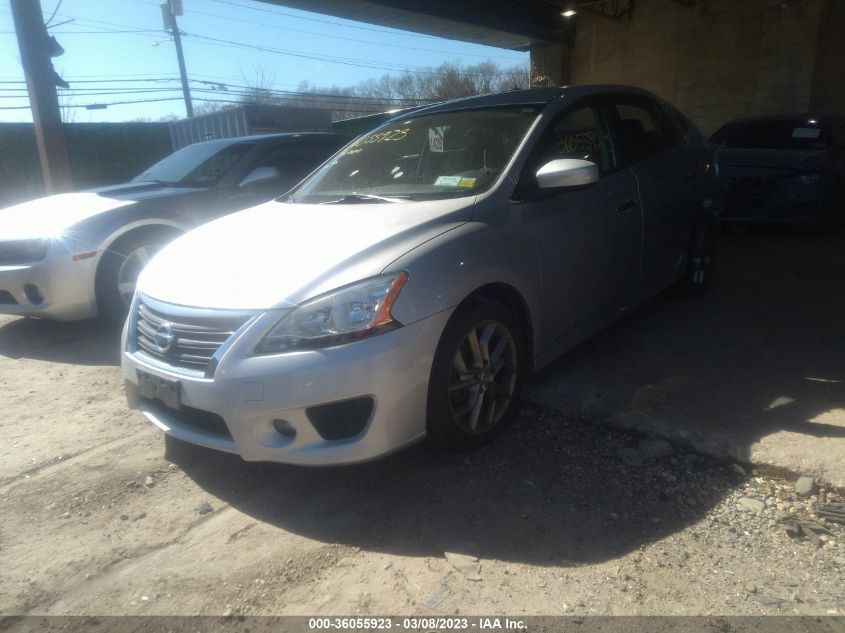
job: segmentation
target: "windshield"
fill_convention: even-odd
[[[752,149],[777,149],[806,150],[827,149],[830,144],[830,133],[822,123],[814,118],[791,119],[785,119],[728,124],[715,133],[711,140],[715,145],[725,148]]]
[[[160,182],[173,185],[210,187],[216,185],[235,164],[253,147],[254,143],[198,143],[183,148],[163,159],[132,180],[135,182]]]
[[[491,186],[510,159],[540,111],[540,106],[517,106],[442,113],[413,117],[390,123],[357,139],[343,151],[309,178],[293,193],[291,200],[306,203],[385,202],[419,199],[451,198],[475,194]]]

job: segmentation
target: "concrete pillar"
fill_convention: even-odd
[[[530,51],[530,86],[535,87],[568,85],[571,81],[571,66],[572,48],[565,44],[555,44],[542,47],[532,47]]]
[[[781,0],[767,0],[763,20],[763,36],[760,48],[757,81],[757,92],[753,110],[760,113],[800,111],[808,109],[810,105],[817,54],[822,13],[823,0],[811,0],[784,6]],[[834,34],[837,40],[842,35]]]
[[[809,109],[824,112],[845,112],[845,76],[843,76],[842,64],[845,59],[845,40],[842,36],[845,31],[845,3],[840,0],[827,0],[823,8],[820,28],[817,40],[818,44],[813,77],[813,82]]]

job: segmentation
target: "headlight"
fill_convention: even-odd
[[[49,244],[48,240],[44,239],[29,239],[25,240],[20,240],[4,241],[0,242],[0,265],[20,265],[32,263],[42,260],[46,256]]]
[[[348,286],[311,300],[298,307],[284,317],[265,337],[257,347],[258,352],[269,353],[331,346],[365,338],[401,326],[392,316],[391,309],[408,278],[405,271],[373,278]]]

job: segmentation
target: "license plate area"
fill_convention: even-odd
[[[152,400],[157,400],[169,408],[181,411],[180,383],[176,381],[167,380],[146,372],[139,370],[137,372],[139,384],[139,391],[141,397]]]

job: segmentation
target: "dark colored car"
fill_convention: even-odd
[[[717,148],[717,159],[725,192],[725,206],[721,220],[728,223],[737,222],[819,223],[843,217],[845,206],[845,116],[803,113],[751,117],[730,122],[717,131],[710,139]]]
[[[123,320],[140,270],[159,248],[179,235],[209,220],[272,200],[286,192],[349,140],[343,135],[323,133],[290,133],[242,137],[198,143],[183,148],[158,162],[129,183],[45,197],[0,210],[0,313],[68,320],[100,316]]]

